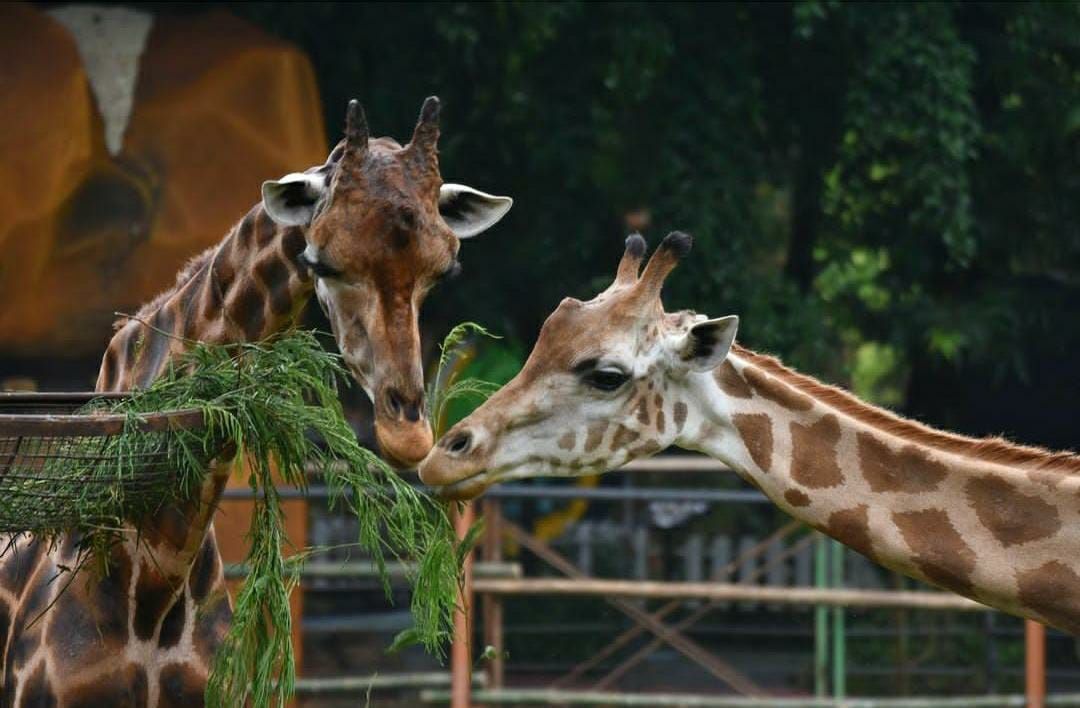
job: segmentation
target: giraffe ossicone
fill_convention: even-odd
[[[263,184],[263,197],[218,244],[192,260],[180,273],[173,287],[118,324],[98,372],[97,391],[121,391],[150,384],[192,340],[218,344],[257,341],[292,326],[314,294],[327,314],[347,368],[373,400],[377,438],[384,453],[402,464],[415,464],[429,451],[433,439],[424,409],[418,318],[419,305],[438,278],[456,269],[460,239],[474,236],[499,221],[513,202],[466,186],[442,184],[437,153],[439,101],[433,97],[425,100],[411,140],[403,146],[391,138],[370,138],[362,109],[354,100],[347,110],[345,135],[323,164]],[[213,655],[227,631],[231,610],[212,522],[231,464],[216,465],[192,500],[162,509],[111,550],[108,573],[99,578],[88,569],[64,578],[65,569],[74,568],[79,539],[69,535],[49,549],[39,540],[22,537],[0,546],[0,706],[136,705],[141,706],[201,706]]]
[[[450,498],[471,499],[498,482],[535,477],[598,474],[674,445],[705,453],[725,463],[787,512],[885,566],[1000,609],[1080,634],[1080,456],[1017,445],[998,438],[974,439],[937,430],[863,402],[846,391],[819,382],[734,343],[739,320],[733,316],[711,319],[688,311],[665,313],[660,298],[662,282],[691,244],[688,237],[672,233],[641,270],[646,245],[638,235],[629,238],[613,284],[588,303],[566,298],[545,322],[535,346],[519,374],[443,437],[419,468],[422,479]]]

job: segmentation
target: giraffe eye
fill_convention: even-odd
[[[613,391],[619,388],[629,380],[630,376],[626,373],[619,369],[611,368],[605,368],[601,369],[595,369],[587,373],[583,377],[583,381],[591,387],[605,391]]]

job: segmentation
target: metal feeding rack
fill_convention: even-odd
[[[90,409],[86,406],[95,400],[123,400],[125,394],[65,393],[0,393],[0,532],[43,531],[107,523],[157,508],[176,493],[175,462],[177,453],[176,432],[200,430],[204,425],[202,411],[191,409],[141,414],[130,424],[126,415]]]

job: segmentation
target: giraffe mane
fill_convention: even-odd
[[[175,281],[172,286],[168,288],[140,307],[134,318],[145,320],[160,308],[163,303],[186,284],[208,264],[220,244],[215,244],[189,259],[183,266],[177,274]],[[130,321],[130,317],[122,316],[113,322],[113,330],[119,330]]]
[[[1057,452],[1038,447],[1017,444],[1000,437],[975,438],[942,431],[862,401],[844,389],[823,383],[786,366],[774,357],[757,353],[736,344],[731,347],[735,353],[800,392],[856,420],[895,437],[944,452],[966,456],[1005,466],[1016,466],[1034,470],[1074,473],[1080,474],[1080,455],[1065,451]]]

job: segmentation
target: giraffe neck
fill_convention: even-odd
[[[145,306],[132,318],[121,322],[104,355],[97,384],[97,391],[119,391],[148,386],[191,341],[224,344],[257,341],[289,326],[314,292],[314,282],[298,258],[306,244],[301,228],[279,226],[272,221],[260,203],[251,209],[220,243],[193,259],[181,272],[174,287]]]
[[[277,226],[259,203],[228,233],[221,243],[195,258],[179,275],[175,287],[139,310],[138,314],[121,325],[109,345],[99,371],[98,391],[120,391],[149,385],[193,341],[221,344],[257,341],[291,325],[314,291],[313,280],[298,259],[306,244],[301,228]],[[185,578],[203,543],[231,467],[221,462],[208,474],[195,500],[159,512],[143,533],[155,555],[155,562],[168,577]]]
[[[1080,630],[1080,566],[1075,551],[1080,545],[1080,457],[1012,445],[998,439],[977,440],[939,431],[900,418],[787,369],[774,360],[736,347],[726,362],[712,373],[690,375],[687,402],[690,412],[680,444],[721,459],[790,514],[887,567],[1015,614],[1021,614],[1075,632]]]

